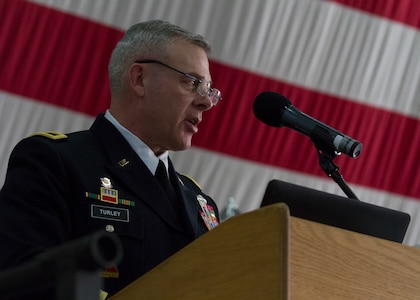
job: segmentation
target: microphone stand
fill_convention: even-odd
[[[358,198],[351,189],[345,181],[343,177],[339,171],[339,167],[332,160],[338,155],[336,151],[324,146],[320,143],[312,141],[314,144],[317,150],[319,158],[319,164],[324,171],[327,175],[327,176],[332,178],[340,187],[347,196],[347,197],[351,199],[360,200]]]

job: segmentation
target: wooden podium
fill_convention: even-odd
[[[180,251],[112,297],[111,300],[134,299],[304,299],[420,299],[420,249],[415,248],[301,219],[290,217],[286,204],[276,204],[231,218],[210,232],[204,235]]]

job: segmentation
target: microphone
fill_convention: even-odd
[[[286,97],[274,92],[262,92],[254,99],[253,109],[254,115],[261,121],[269,126],[278,127],[284,126],[295,130],[302,134],[310,137],[312,142],[317,146],[325,147],[338,153],[343,153],[353,158],[357,158],[361,153],[363,146],[360,142],[330,127],[298,110]]]

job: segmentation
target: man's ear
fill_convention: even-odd
[[[143,95],[145,93],[144,92],[143,69],[141,64],[134,64],[130,66],[128,80],[129,85],[133,92],[134,92],[139,95]]]

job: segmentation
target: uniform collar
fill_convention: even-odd
[[[165,165],[168,171],[168,159],[169,153],[166,151],[157,157],[153,152],[144,142],[123,126],[113,117],[111,113],[107,110],[105,114],[105,118],[114,125],[135,152],[145,164],[152,174],[155,174],[159,160],[162,160]]]

